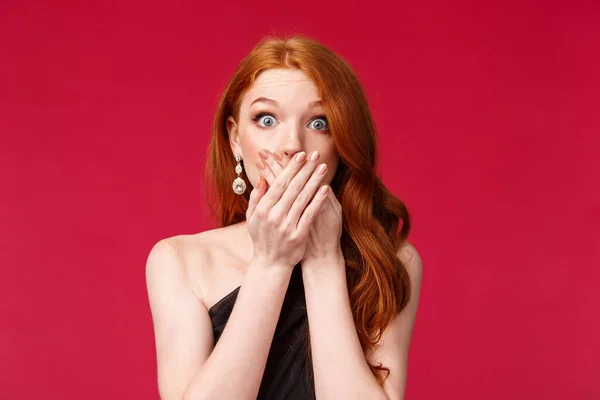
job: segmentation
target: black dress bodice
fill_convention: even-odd
[[[308,334],[308,324],[302,276],[300,264],[296,264],[293,270],[285,296],[265,368],[258,395],[257,400],[315,400],[314,383],[310,361],[305,355],[306,351]],[[212,322],[215,344],[217,343],[226,325],[236,300],[240,288],[239,286],[209,309],[209,315]]]

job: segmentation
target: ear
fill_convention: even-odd
[[[228,132],[229,141],[233,154],[239,154],[243,156],[241,147],[239,139],[239,135],[238,126],[233,116],[228,116],[226,123],[226,128]]]

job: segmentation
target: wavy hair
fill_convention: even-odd
[[[212,135],[208,149],[205,168],[206,194],[211,213],[222,227],[245,221],[250,190],[240,196],[234,193],[231,186],[236,176],[233,166],[236,162],[229,144],[226,120],[230,114],[238,121],[242,98],[262,71],[273,68],[299,69],[308,75],[318,88],[340,162],[330,185],[342,207],[343,213],[343,231],[340,243],[345,260],[351,308],[356,329],[365,356],[379,340],[389,323],[406,305],[410,296],[410,280],[406,269],[396,254],[410,232],[410,218],[406,206],[386,188],[376,174],[376,130],[366,97],[358,78],[345,60],[316,40],[303,35],[286,36],[264,36],[241,62],[221,95],[212,128]],[[380,385],[389,376],[390,370],[381,364],[373,365],[368,361],[370,368]],[[248,183],[245,171],[240,176]],[[385,377],[380,376],[382,371],[387,371]],[[307,345],[310,352],[310,337]]]

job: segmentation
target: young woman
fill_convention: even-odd
[[[192,235],[181,235],[161,240],[151,249],[146,266],[146,279],[155,332],[159,391],[162,399],[400,399],[404,397],[409,346],[417,310],[422,270],[419,254],[407,240],[410,229],[409,213],[403,203],[388,191],[376,175],[376,145],[375,128],[363,90],[349,65],[339,56],[315,40],[299,35],[289,38],[263,38],[242,62],[222,94],[215,118],[205,171],[213,186],[208,198],[220,227]]]

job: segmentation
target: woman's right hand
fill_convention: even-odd
[[[251,192],[246,216],[247,228],[253,242],[254,248],[253,258],[262,260],[267,265],[282,265],[293,267],[303,259],[311,223],[327,197],[327,191],[323,194],[320,189],[320,184],[326,173],[326,168],[322,174],[316,171],[318,166],[316,161],[306,160],[306,152],[300,152],[294,157],[277,177],[271,186],[267,187],[267,183],[264,177],[260,176],[257,184]],[[259,159],[256,163],[260,170],[263,161]],[[328,185],[322,186],[328,190]]]

